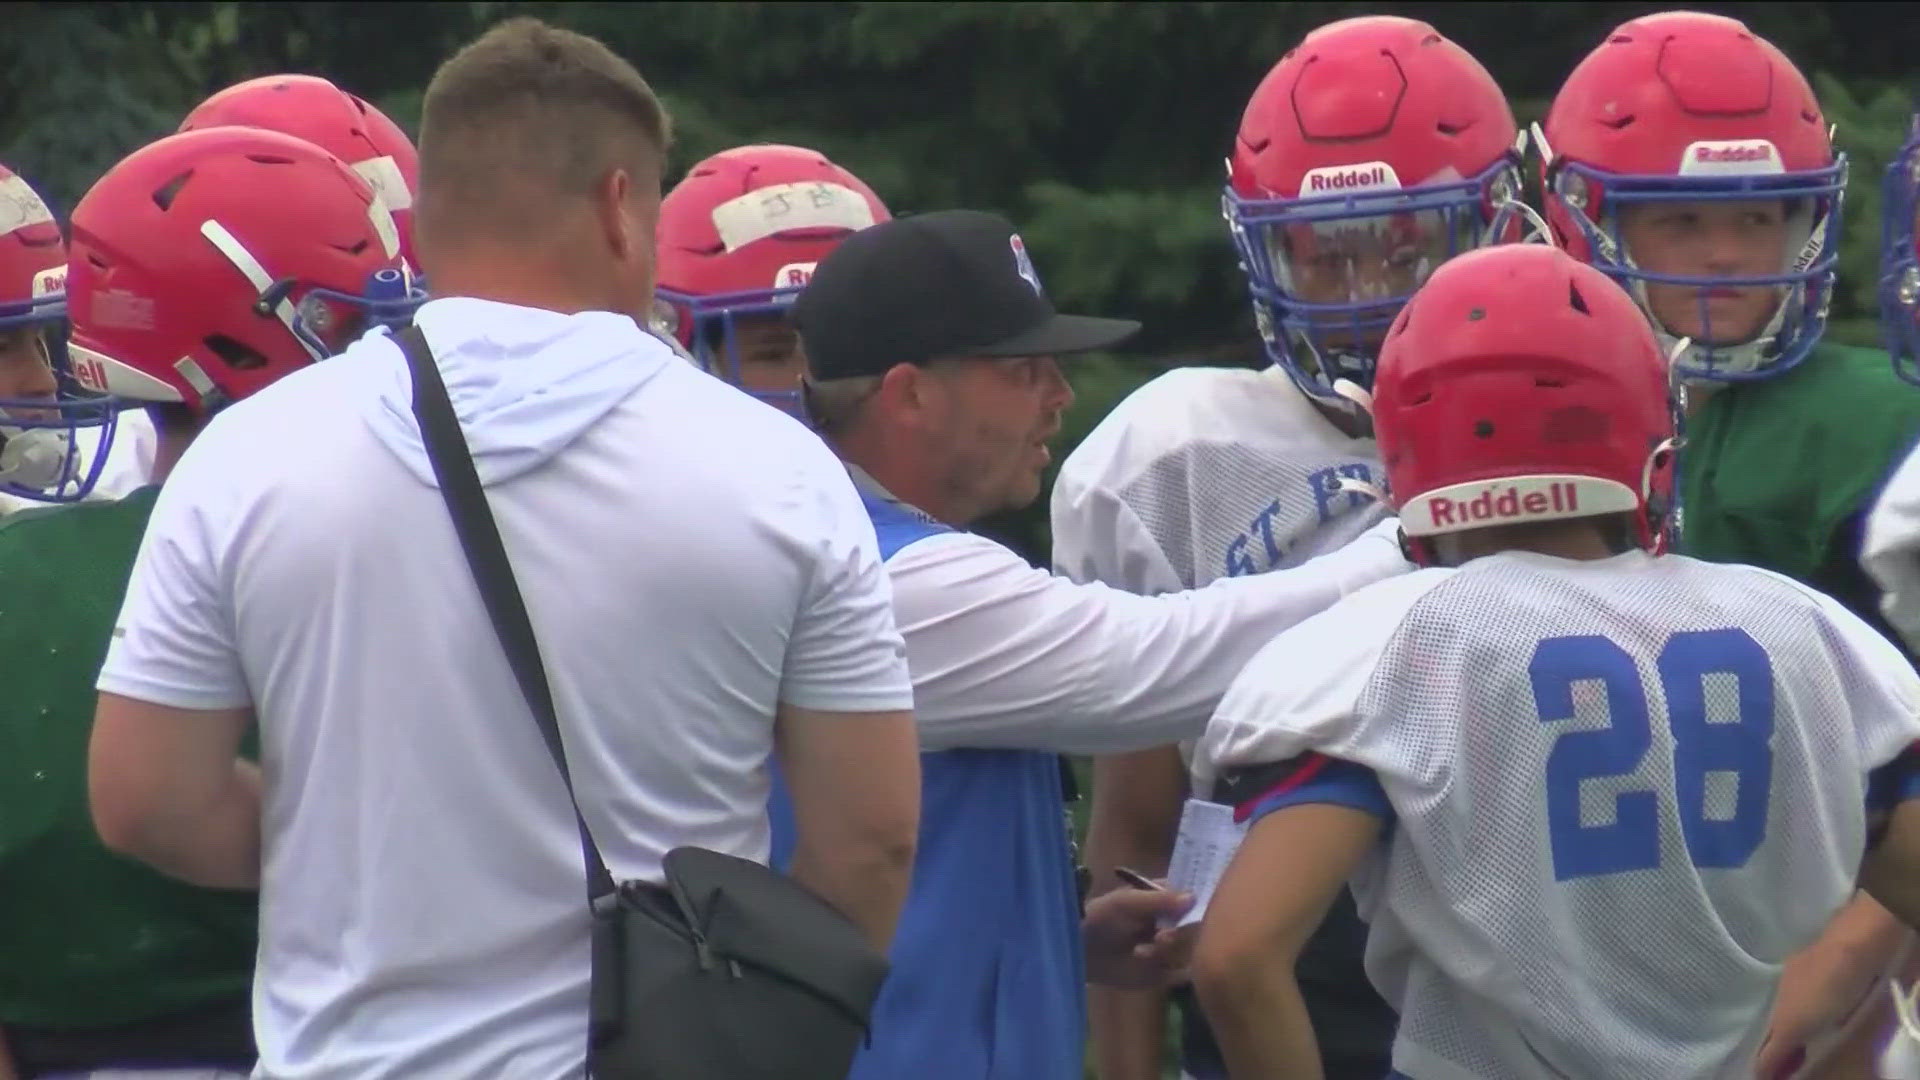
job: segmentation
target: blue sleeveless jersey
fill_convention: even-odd
[[[922,814],[913,883],[891,950],[892,969],[874,1011],[870,1043],[857,1058],[848,1080],[1081,1080],[1084,1038],[1083,973],[1077,894],[1063,816],[1059,758],[1051,752],[999,749],[955,749],[922,753]],[[884,562],[912,544],[951,529],[862,490]],[[773,865],[785,870],[792,856],[794,832],[786,790],[776,768],[771,806]]]

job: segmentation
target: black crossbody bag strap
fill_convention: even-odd
[[[545,668],[520,590],[456,416],[424,335],[412,324],[393,336],[409,363],[413,393],[413,409],[436,478],[474,580],[521,691],[567,789],[579,833],[591,904],[597,911],[612,900],[617,888],[582,815],[575,797]]]

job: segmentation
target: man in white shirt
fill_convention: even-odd
[[[809,367],[805,391],[810,418],[851,469],[877,530],[912,671],[923,768],[922,829],[915,881],[875,1019],[873,1043],[855,1064],[853,1080],[898,1078],[1063,1080],[1080,1077],[1084,1038],[1081,961],[1074,878],[1063,824],[1058,754],[1137,750],[1196,735],[1227,683],[1263,640],[1366,583],[1407,570],[1392,522],[1301,568],[1227,581],[1205,589],[1150,598],[1052,576],[966,527],[984,515],[1037,499],[1051,439],[1072,396],[1056,357],[1112,346],[1133,333],[1138,323],[1056,314],[1021,238],[1003,218],[973,211],[942,211],[880,223],[854,233],[823,260],[793,309]]]
[[[667,119],[645,81],[598,42],[525,18],[504,23],[442,65],[425,97],[416,225],[420,256],[441,297],[417,313],[488,494],[546,662],[579,806],[615,878],[660,882],[663,855],[686,844],[759,860],[767,855],[768,762],[778,752],[801,826],[791,873],[885,946],[906,890],[919,803],[909,684],[871,529],[843,469],[804,427],[691,368],[634,322],[648,310]],[[95,821],[108,844],[193,883],[262,890],[255,1018],[263,1074],[286,1078],[580,1077],[587,1053],[590,921],[580,843],[564,788],[484,613],[415,425],[406,363],[390,339],[374,333],[336,360],[302,369],[218,416],[180,461],[157,503],[102,675],[90,781]],[[257,718],[262,754],[257,772],[234,759],[240,735]],[[717,428],[757,467],[699,450]]]

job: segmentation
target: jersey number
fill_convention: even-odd
[[[1656,664],[1673,738],[1674,797],[1682,834],[1694,867],[1735,868],[1745,865],[1758,847],[1766,830],[1772,766],[1774,686],[1770,660],[1764,649],[1742,629],[1722,629],[1673,633],[1660,652]],[[1546,791],[1550,842],[1557,881],[1657,868],[1660,861],[1659,794],[1649,789],[1616,793],[1611,824],[1582,824],[1582,781],[1625,776],[1637,770],[1652,744],[1648,698],[1633,660],[1615,641],[1596,635],[1549,638],[1538,643],[1528,670],[1541,721],[1552,724],[1575,718],[1573,685],[1596,680],[1604,688],[1609,724],[1605,728],[1569,732],[1557,738],[1546,763]],[[1737,705],[1732,717],[1708,718],[1707,681],[1710,676],[1730,677]],[[1708,817],[1710,780],[1716,773],[1732,779],[1732,815]]]

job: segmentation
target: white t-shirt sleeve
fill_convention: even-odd
[[[1882,588],[1881,611],[1912,648],[1920,650],[1920,448],[1904,461],[1886,486],[1868,518],[1863,541],[1861,560],[1864,569]]]
[[[813,512],[805,517],[806,543],[813,553],[812,575],[784,659],[780,700],[795,707],[832,712],[881,712],[911,709],[913,692],[903,641],[894,621],[892,586],[881,561],[873,527],[843,467],[829,458],[830,467],[809,471],[807,500]]]
[[[1136,596],[1101,584],[1078,584],[1031,567],[1010,550],[985,538],[965,533],[943,534],[910,545],[888,562],[896,599],[895,610],[913,671],[916,719],[925,748],[1010,747],[1081,753],[1121,752],[1171,743],[1196,735],[1235,672],[1270,636],[1331,605],[1347,592],[1407,570],[1394,532],[1384,525],[1340,551],[1289,570],[1220,581],[1206,588],[1157,597]]]
[[[203,710],[239,708],[253,704],[237,648],[229,582],[224,570],[229,491],[218,472],[222,453],[214,444],[218,427],[210,428],[181,459],[158,496],[142,541],[97,685],[98,690],[169,707]]]
[[[1371,586],[1271,639],[1236,677],[1206,728],[1193,759],[1193,791],[1208,798],[1216,780],[1234,770],[1285,762],[1312,750],[1343,759],[1366,738],[1359,703],[1387,648],[1415,603],[1455,571],[1444,568],[1431,568]],[[1355,762],[1372,768],[1381,763],[1363,760]]]

